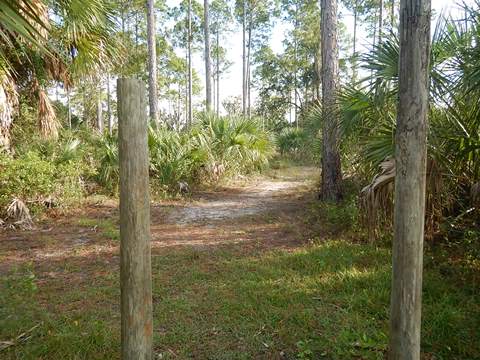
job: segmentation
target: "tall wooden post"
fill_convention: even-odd
[[[391,299],[390,338],[390,360],[420,360],[420,343],[423,253],[425,206],[428,102],[429,94],[428,78],[430,41],[430,28],[431,6],[430,0],[401,0],[400,18],[399,98],[397,119],[396,142],[396,163],[393,262],[393,273]]]
[[[121,246],[120,250],[121,314],[121,344],[122,360],[152,360],[152,335],[153,331],[152,306],[150,223],[149,184],[147,137],[146,90],[142,81],[134,79],[119,79],[117,84],[118,102],[120,175],[120,232]]]

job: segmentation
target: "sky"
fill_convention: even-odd
[[[235,30],[228,37],[225,42],[229,59],[233,64],[228,73],[224,74],[220,82],[220,103],[227,98],[235,96],[240,96],[242,93],[242,35],[240,26],[236,26]],[[287,28],[284,23],[277,21],[273,29],[270,45],[273,50],[277,53],[281,53],[283,49],[283,42]],[[458,6],[454,5],[458,2],[454,0],[432,0],[432,9],[434,14],[447,13],[454,13],[458,12]],[[202,82],[202,88],[205,83],[204,61],[201,53],[194,54],[193,66],[198,73]],[[353,35],[353,14],[349,13],[345,8],[340,9],[345,24],[349,33]],[[359,28],[358,35],[358,43],[359,49],[366,48],[366,44],[371,44],[372,41],[366,37],[366,32]],[[199,103],[205,99],[204,91],[194,99],[194,103]],[[174,6],[179,4],[181,0],[168,0],[167,3]],[[436,19],[433,19],[432,29],[433,31]],[[255,98],[255,91],[252,94],[253,102]],[[474,0],[467,1],[468,4]]]

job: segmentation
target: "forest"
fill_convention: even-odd
[[[0,359],[382,359],[403,360],[480,359],[480,0],[86,0],[0,0]]]

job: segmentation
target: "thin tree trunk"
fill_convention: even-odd
[[[204,0],[204,27],[205,49],[205,63],[206,75],[205,73],[206,79],[206,110],[211,112],[212,108],[212,86],[211,63],[210,40],[209,17],[209,0]]]
[[[298,67],[297,62],[298,42],[296,36],[294,36],[294,65],[293,63],[294,69],[294,87],[295,91],[294,104],[294,109],[295,113],[294,114],[294,119],[296,124],[297,130],[299,127],[298,119],[297,98],[297,86],[298,88],[297,79],[297,75]],[[298,26],[298,6],[299,5],[295,4],[295,8],[294,17],[295,15],[294,24],[296,30]]]
[[[111,103],[110,84],[110,75],[111,74],[107,73],[107,110],[108,128],[109,134],[112,135],[113,131],[113,120],[111,110]]]
[[[149,98],[150,118],[158,127],[158,110],[157,87],[157,72],[156,49],[156,30],[155,17],[154,0],[147,0],[147,32],[148,54],[149,83]]]
[[[251,116],[251,60],[250,62],[251,57],[251,53],[252,33],[252,9],[248,9],[250,10],[249,15],[248,33],[247,54],[247,85],[246,83],[247,91],[248,105],[247,109],[248,109],[247,115],[250,120]]]
[[[357,28],[358,8],[358,0],[355,0],[354,7],[354,19],[353,40],[353,51],[352,72],[352,79],[354,83],[356,82],[357,74],[356,44],[357,42]]]
[[[317,47],[315,57],[315,76],[316,74],[315,82],[314,87],[315,85],[315,89],[314,91],[316,99],[320,100],[321,96],[321,79],[322,75],[321,66],[322,61],[321,50],[321,43],[320,38],[317,44],[317,45]]]
[[[383,24],[383,12],[384,4],[383,0],[380,0],[379,13],[378,32],[378,44],[381,44],[382,40]]]
[[[430,27],[431,5],[430,0],[400,0],[400,29],[399,96],[396,137],[396,163],[394,223],[393,261],[390,327],[390,360],[420,360],[421,299],[422,293],[423,250],[425,208],[427,137],[427,125],[429,86],[428,73],[430,53]]]
[[[96,121],[96,127],[100,134],[103,134],[104,127],[103,116],[103,105],[101,95],[101,90],[100,88],[97,94],[97,105],[96,110],[97,108]]]
[[[192,124],[193,120],[193,115],[192,98],[193,94],[192,77],[192,22],[192,0],[188,0],[188,17],[187,15],[188,21],[188,38],[187,42],[188,46],[188,108],[187,127],[190,128]]]
[[[217,116],[219,116],[220,112],[220,55],[219,40],[220,34],[219,36],[220,31],[218,23],[217,25],[216,44],[217,48],[217,52],[216,56],[217,60],[216,59],[217,65],[217,71],[216,75],[217,79],[216,83],[217,89],[216,93],[217,99]]]
[[[144,83],[140,80],[130,79],[120,79],[117,84],[118,95],[120,188],[120,275],[121,297],[121,359],[127,359],[152,360],[153,319],[152,312],[151,248],[150,239],[150,212],[147,134],[146,93]]]
[[[395,0],[391,0],[391,7],[390,20],[391,26],[392,32],[395,26]]]
[[[86,127],[89,128],[90,126],[88,119],[88,112],[87,93],[86,95],[87,90],[84,82],[82,90],[83,92],[82,96],[83,106],[83,111],[82,118],[83,116],[83,121]]]
[[[337,99],[339,68],[338,48],[337,39],[337,0],[322,0],[321,14],[322,58],[322,95],[323,122],[324,122],[322,134],[323,139],[322,150],[322,174],[321,199],[328,201],[338,201],[342,198],[341,183],[342,179],[339,149],[339,134],[337,112]]]
[[[246,30],[247,0],[243,0],[242,28],[243,40],[243,76],[242,95],[243,93],[242,102],[243,106],[242,107],[243,116],[245,119],[246,115],[247,101],[247,68],[246,45]]]
[[[72,129],[72,116],[71,105],[71,101],[70,88],[67,88],[67,120],[69,129]]]

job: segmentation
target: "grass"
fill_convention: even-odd
[[[316,244],[293,251],[275,251],[243,254],[240,248],[227,248],[205,251],[188,249],[174,250],[153,258],[155,342],[155,351],[165,358],[230,359],[279,358],[282,353],[286,359],[382,359],[387,345],[390,272],[390,253],[385,248],[336,240]],[[0,303],[0,340],[9,340],[39,324],[26,341],[0,353],[4,359],[116,359],[119,351],[118,268],[106,269],[98,262],[89,265],[92,273],[103,269],[103,276],[83,280],[66,287],[62,279],[46,282],[36,278],[34,269],[29,265],[2,279]],[[476,359],[480,353],[479,318],[480,312],[478,298],[473,292],[456,286],[454,281],[449,281],[427,263],[424,292],[423,351],[440,359]],[[79,277],[83,268],[67,267],[63,275],[71,280]]]
[[[341,205],[312,203],[301,218],[305,227],[313,230],[305,236],[313,240],[307,245],[291,249],[246,248],[238,245],[197,248],[164,248],[155,252],[152,259],[154,314],[154,351],[160,359],[383,359],[387,350],[391,264],[390,244],[386,241],[375,244],[360,243],[354,199],[348,199]],[[25,264],[0,278],[0,349],[3,341],[12,341],[14,345],[0,351],[0,359],[118,359],[120,346],[119,283],[118,254],[79,251],[64,259]],[[480,359],[480,306],[477,277],[466,276],[466,269],[447,262],[447,249],[440,252],[426,247],[423,301],[422,348],[424,359]],[[115,243],[118,238],[117,223],[112,219],[83,217],[75,221],[78,226],[97,229],[99,236]],[[266,212],[263,221],[276,221]]]
[[[112,240],[119,240],[120,238],[119,228],[117,223],[110,219],[94,219],[86,217],[81,217],[83,218],[78,219],[78,225],[84,227],[89,227],[99,231],[104,238]]]

